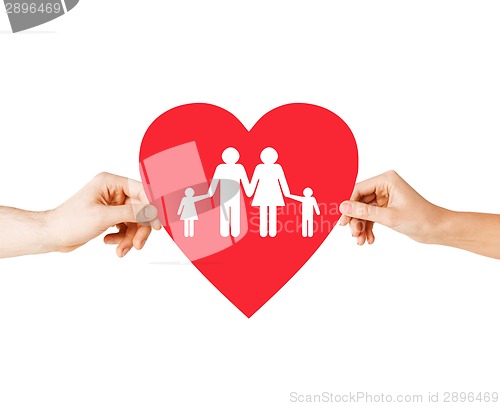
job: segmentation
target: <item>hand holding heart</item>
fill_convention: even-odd
[[[129,252],[131,248],[142,249],[151,232],[151,227],[160,228],[160,224],[156,218],[157,214],[156,209],[149,205],[140,182],[107,173],[100,173],[75,195],[62,205],[47,214],[47,223],[50,228],[50,242],[56,251],[71,251],[116,225],[119,231],[106,235],[105,242],[109,244],[118,244],[116,252],[118,256],[123,257]]]
[[[358,245],[363,245],[366,241],[370,244],[374,242],[373,225],[379,223],[406,235],[419,242],[428,243],[436,242],[440,233],[439,224],[446,213],[444,209],[430,203],[419,194],[394,171],[389,171],[383,174],[357,184],[349,201],[343,202],[339,209],[343,214],[339,222],[341,226],[350,225],[352,236],[356,238]]]
[[[142,249],[151,232],[151,228],[160,229],[161,225],[156,218],[157,214],[156,208],[149,205],[140,182],[107,173],[101,173],[95,177],[77,193],[60,206],[52,210],[40,212],[31,212],[8,207],[0,207],[0,258],[51,252],[69,252],[81,246],[116,225],[118,229],[117,233],[108,234],[105,238],[106,243],[118,245],[116,252],[119,257],[123,257],[131,248]]]

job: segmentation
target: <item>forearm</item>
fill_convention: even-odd
[[[443,216],[441,224],[437,229],[437,233],[433,243],[462,249],[493,258],[500,259],[500,215],[476,213],[447,211]]]
[[[25,211],[13,208],[0,206],[0,258],[4,258],[32,254],[46,253],[51,251],[49,239],[48,238],[50,234],[48,230],[48,212],[35,212]]]

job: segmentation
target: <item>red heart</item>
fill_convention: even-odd
[[[143,138],[140,154],[141,175],[149,200],[157,207],[160,220],[169,234],[202,274],[230,301],[249,318],[291,279],[315,252],[333,228],[340,216],[338,206],[351,195],[357,175],[358,161],[356,142],[349,128],[337,115],[321,107],[307,104],[287,104],[266,113],[249,132],[236,117],[222,108],[207,104],[188,104],[171,109],[154,121]],[[255,168],[261,163],[260,154],[267,147],[273,147],[279,154],[277,164],[281,165],[292,195],[301,195],[306,187],[312,187],[321,215],[314,215],[314,237],[302,237],[301,203],[285,197],[283,206],[277,208],[277,236],[262,238],[259,232],[259,207],[251,206],[256,194],[260,192],[259,200],[281,199],[280,195],[263,188],[250,198],[241,190],[241,231],[238,236],[221,237],[219,227],[220,217],[227,215],[226,210],[221,210],[218,191],[213,197],[193,203],[189,201],[190,210],[197,212],[198,220],[193,222],[196,231],[193,238],[184,236],[184,224],[177,212],[186,194],[186,188],[192,187],[197,197],[206,194],[216,167],[223,162],[220,154],[228,147],[235,147],[240,153],[239,163],[245,167],[249,180],[253,176]],[[262,179],[257,186],[263,185]]]

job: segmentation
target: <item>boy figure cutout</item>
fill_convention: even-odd
[[[301,211],[302,215],[302,237],[313,237],[314,231],[314,212],[316,215],[320,215],[319,207],[315,198],[313,195],[313,190],[308,187],[303,190],[303,196],[291,195],[289,197],[302,203]]]

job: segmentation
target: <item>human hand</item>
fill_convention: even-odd
[[[151,228],[160,229],[161,225],[157,217],[157,211],[154,206],[149,205],[141,183],[127,178],[107,173],[100,173],[75,195],[59,207],[47,213],[47,232],[46,238],[49,245],[49,251],[69,252],[81,246],[103,233],[109,228],[114,226],[118,227],[118,232],[107,234],[104,238],[105,244],[117,244],[116,252],[119,257],[123,257],[134,247],[139,250],[143,247],[151,232]]]
[[[352,236],[356,238],[358,245],[362,245],[366,242],[373,244],[375,237],[373,231],[373,223],[380,223],[408,236],[419,242],[434,243],[439,230],[440,224],[447,210],[432,204],[426,200],[419,194],[394,171],[390,171],[357,184],[351,197],[350,201],[343,202],[340,207],[342,215],[339,221],[340,226],[350,225]]]

